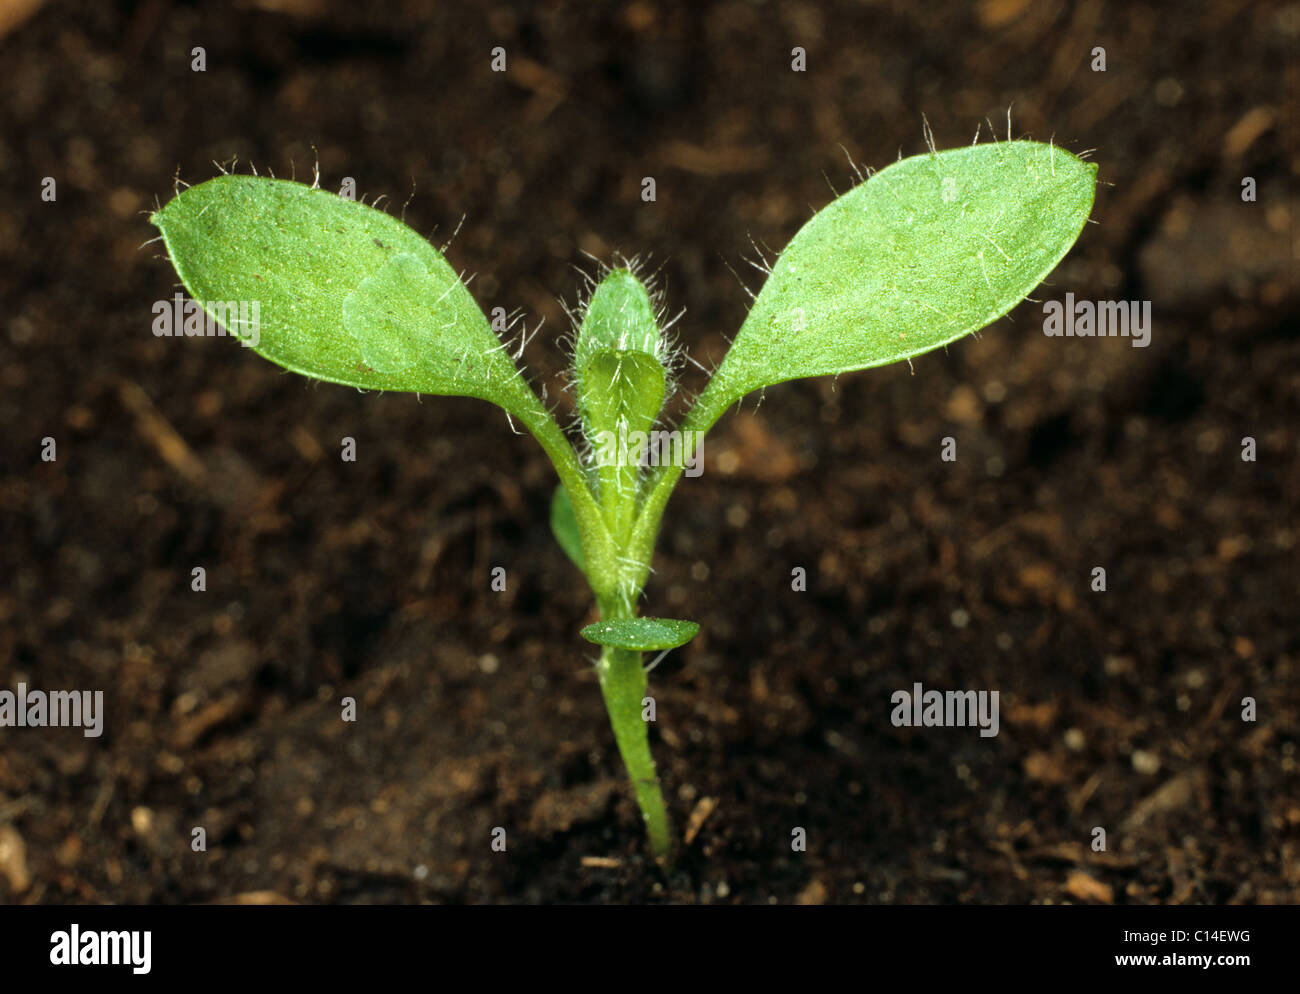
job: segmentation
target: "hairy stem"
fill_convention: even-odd
[[[648,684],[639,652],[604,647],[599,664],[601,686],[618,746],[631,780],[655,855],[666,859],[672,852],[672,837],[664,799],[649,747],[648,725],[641,717]],[[663,511],[683,468],[679,465],[662,466],[650,479],[638,512],[629,527],[625,519],[618,519],[619,534],[614,540],[620,549],[620,580],[611,592],[607,585],[593,583],[603,619],[633,616],[648,574]],[[716,379],[684,421],[689,460],[697,441],[722,414],[732,399]],[[588,579],[595,581],[601,571],[588,569]]]
[[[743,396],[744,391],[731,385],[720,371],[710,379],[704,391],[681,424],[684,450],[682,463],[669,463],[659,466],[648,479],[640,507],[625,545],[629,559],[644,564],[645,568],[638,576],[638,582],[643,585],[652,559],[663,513],[670,497],[683,472],[686,463],[692,459],[705,434],[733,402]]]

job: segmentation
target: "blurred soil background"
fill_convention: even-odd
[[[1250,2],[656,3],[55,2],[0,2],[0,688],[103,689],[106,731],[0,729],[0,900],[11,902],[936,902],[1277,903],[1300,899],[1300,645],[1296,623],[1298,324],[1294,274],[1298,4]],[[760,282],[750,241],[778,249],[864,167],[923,151],[922,114],[942,148],[1012,134],[1054,141],[1101,163],[1095,222],[1036,297],[1152,301],[1153,341],[1047,339],[1032,302],[976,337],[896,367],[776,387],[724,418],[705,444],[705,472],[673,497],[645,610],[701,621],[703,634],[653,672],[655,748],[684,853],[667,874],[650,864],[579,628],[592,618],[591,599],[547,527],[553,470],[497,410],[473,400],[364,394],[288,375],[227,340],[156,339],[151,308],[178,287],[146,216],[182,180],[196,184],[226,166],[356,187],[441,243],[479,301],[546,322],[525,353],[536,381],[569,406],[559,339],[586,272],[620,252],[650,260],[685,348],[703,365],[719,360]],[[919,681],[929,688],[999,690],[1002,730],[893,728],[889,694]],[[507,592],[490,592],[490,568],[508,570]],[[508,829],[508,852],[490,851],[492,827]],[[355,725],[339,720],[344,696],[359,702]],[[208,852],[191,852],[192,827],[206,828]],[[791,852],[792,828],[807,829],[808,852]],[[939,460],[943,436],[958,442],[956,463]],[[657,202],[641,202],[643,176],[656,177]],[[1092,567],[1106,567],[1107,591],[1090,590]],[[194,566],[207,569],[206,593],[189,589]],[[340,461],[342,438],[357,440],[357,462]],[[790,71],[794,46],[807,50],[807,72]],[[1258,461],[1242,462],[1242,437],[1257,440]],[[808,570],[807,592],[791,591],[793,568]],[[689,363],[681,399],[703,382]],[[499,44],[509,71],[489,69]]]

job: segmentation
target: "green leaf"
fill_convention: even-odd
[[[570,517],[583,532],[592,559],[604,564],[614,556],[603,516],[589,488],[586,474],[562,431],[521,376],[463,283],[440,253],[403,223],[377,210],[299,183],[227,174],[183,191],[151,217],[189,294],[219,321],[227,302],[256,302],[259,320],[254,330],[240,329],[256,352],[285,368],[317,379],[364,388],[477,397],[496,403],[522,422],[543,447],[571,497]]]
[[[644,450],[643,433],[649,433],[659,415],[669,386],[663,358],[664,345],[651,298],[643,283],[627,269],[614,269],[607,273],[589,299],[575,341],[573,366],[577,401],[587,441],[591,445],[598,471],[600,501],[610,533],[622,536],[634,518],[641,471],[639,456]]]
[[[646,432],[652,428],[662,406],[666,388],[665,370],[653,356],[643,352],[628,350],[602,350],[595,353],[586,367],[581,396],[590,441],[597,444],[603,433],[619,433]]]
[[[660,354],[663,345],[653,304],[646,287],[627,269],[615,269],[606,274],[589,299],[574,344],[574,371],[577,397],[589,441],[606,432],[617,433],[621,424],[625,432],[650,430],[662,406],[666,390],[666,374]]]
[[[892,363],[935,349],[981,328],[1008,312],[1051,272],[1075,241],[1093,205],[1097,167],[1053,146],[1026,140],[966,147],[904,159],[884,169],[816,214],[784,249],[710,386],[709,412],[718,412],[753,389],[796,378],[839,373]]]
[[[676,648],[690,641],[699,632],[699,624],[689,621],[661,618],[642,618],[638,617],[607,620],[594,623],[583,628],[580,634],[587,640],[599,645],[637,651],[652,651]]]
[[[381,211],[299,183],[247,176],[224,175],[187,189],[152,216],[186,290],[211,314],[213,302],[238,301],[257,302],[260,321],[246,342],[261,355],[287,369],[316,378],[357,387],[479,397],[517,410],[523,403],[518,372],[471,295],[442,255],[410,228]]]
[[[586,569],[578,522],[568,494],[563,484],[555,489],[550,508],[550,522],[552,531],[558,543],[569,558],[585,575]]]
[[[604,350],[639,351],[658,357],[663,344],[655,315],[653,303],[646,288],[636,276],[627,269],[613,269],[605,275],[587,303],[575,342],[574,355],[574,368],[580,382],[583,374],[595,353]]]

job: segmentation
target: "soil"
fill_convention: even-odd
[[[1294,256],[1298,8],[1275,3],[891,3],[365,4],[267,0],[227,3],[6,3],[1,21],[0,404],[0,688],[103,689],[105,732],[0,728],[0,899],[11,902],[1293,903],[1300,897],[1300,643],[1296,630],[1296,434],[1300,371]],[[553,473],[539,448],[485,403],[360,392],[292,377],[228,341],[156,339],[150,309],[178,286],[146,215],[174,189],[233,166],[339,185],[346,176],[448,250],[479,302],[546,321],[525,354],[538,383],[563,400],[565,311],[596,264],[619,252],[649,260],[692,357],[718,361],[760,282],[750,241],[778,249],[863,166],[923,151],[922,114],[942,147],[1005,136],[1011,130],[1091,154],[1101,169],[1094,223],[1036,298],[1151,300],[1152,344],[1045,338],[1034,301],[976,337],[896,367],[774,387],[724,418],[705,444],[705,472],[673,497],[645,610],[700,621],[703,633],[653,672],[654,748],[678,830],[692,836],[672,871],[650,862],[579,628],[595,617],[589,593],[548,532]],[[914,685],[999,691],[1001,731],[894,727],[890,694]],[[506,592],[490,590],[491,567],[507,568]],[[341,698],[356,699],[358,721],[340,721]],[[507,49],[508,71],[490,71],[495,45]],[[806,49],[807,72],[791,72],[792,47]],[[193,827],[206,830],[207,853],[190,851]],[[689,364],[680,398],[703,382]]]

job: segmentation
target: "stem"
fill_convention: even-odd
[[[639,510],[625,545],[625,554],[634,561],[644,563],[646,568],[638,580],[643,585],[656,542],[663,513],[670,497],[683,472],[685,465],[694,455],[703,437],[730,405],[744,396],[745,390],[734,385],[725,376],[725,362],[716,372],[680,426],[685,441],[682,464],[671,463],[658,466],[648,479]]]
[[[569,493],[571,503],[581,528],[592,533],[592,538],[608,542],[603,516],[592,495],[588,480],[571,445],[554,419],[538,401],[535,395],[527,385],[521,383],[516,396],[511,403],[503,404],[507,411],[518,417],[543,448]]]
[[[673,843],[672,834],[664,798],[649,745],[648,724],[642,719],[643,703],[649,685],[642,664],[642,654],[636,651],[603,647],[598,667],[601,689],[619,750],[633,787],[635,796],[643,817],[653,853],[660,860],[670,858]],[[601,602],[601,613],[604,618],[628,616],[628,612],[620,606]]]
[[[547,453],[567,491],[580,532],[586,565],[585,572],[599,603],[602,618],[632,617],[649,569],[648,555],[628,569],[629,534],[636,511],[638,468],[617,466],[614,475],[604,475],[603,499],[599,504],[574,450],[555,421],[520,377],[515,379],[515,395],[502,405],[521,420]],[[648,684],[640,652],[603,647],[598,667],[600,685],[620,753],[627,769],[655,856],[662,861],[671,857],[673,841],[665,802],[650,749],[647,723],[641,717]]]
[[[672,848],[672,836],[664,799],[649,747],[648,726],[640,715],[648,684],[639,652],[604,647],[598,666],[602,691],[618,745],[645,821],[653,852],[661,859],[669,858]],[[643,501],[629,529],[621,516],[605,520],[619,549],[621,581],[613,590],[596,588],[602,618],[632,617],[646,580],[662,514],[684,466],[661,466],[648,482]],[[697,441],[714,423],[741,391],[729,390],[725,381],[715,377],[682,425],[691,432],[686,435],[692,454]],[[599,576],[598,570],[588,570],[589,580]]]

